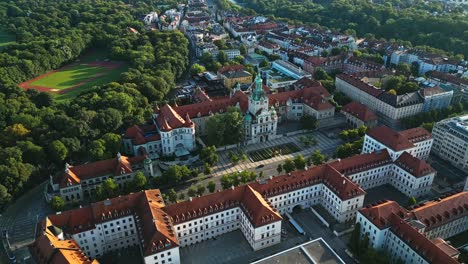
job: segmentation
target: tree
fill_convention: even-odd
[[[145,187],[147,183],[147,179],[145,175],[140,171],[138,171],[135,175],[133,181],[132,179],[132,184],[135,190],[141,190],[145,189]]]
[[[301,170],[305,169],[306,162],[304,158],[300,153],[299,155],[297,155],[294,159],[294,165],[296,169]]]
[[[276,169],[279,175],[280,173],[281,175],[281,173],[283,170],[283,166],[280,164],[278,164],[277,169]]]
[[[420,126],[422,127],[427,130],[427,131],[432,132],[434,124],[434,122],[427,122],[429,123],[424,123]]]
[[[102,191],[104,196],[106,196],[103,198],[111,198],[117,196],[118,192],[118,186],[112,178],[107,178],[109,179],[104,180],[102,184]]]
[[[168,197],[169,201],[173,203],[177,202],[177,192],[172,188],[170,189],[169,190],[167,196],[168,194]]]
[[[245,56],[247,53],[247,49],[245,45],[241,45],[239,49],[242,56],[243,54]]]
[[[352,252],[353,253],[358,256],[360,255],[360,251],[359,253],[360,247],[360,240],[361,242],[360,235],[360,229],[361,227],[359,222],[357,222],[352,232],[350,237],[349,244],[348,244]]]
[[[284,170],[286,173],[290,173],[290,172],[294,171],[295,167],[295,163],[290,159],[288,157],[288,160],[287,158],[282,166]]]
[[[260,62],[259,65],[260,68],[268,67],[269,66],[269,62],[266,60],[264,60]]]
[[[213,166],[217,163],[219,158],[217,152],[216,153],[216,148],[213,144],[213,146],[208,146],[203,148],[200,152],[200,159],[204,162],[211,166]]]
[[[419,76],[419,63],[415,61],[415,63],[414,61],[411,65],[411,75],[415,76]]]
[[[61,211],[63,208],[65,204],[64,200],[59,196],[56,196],[52,197],[50,204],[52,208],[56,211]]]
[[[206,190],[205,186],[201,185],[203,184],[198,184],[197,187],[197,193],[199,196],[203,195],[203,194]]]
[[[319,67],[320,68],[317,68],[315,72],[313,77],[314,77],[315,80],[327,80],[332,79],[328,74],[323,68]]]
[[[192,185],[193,186],[190,186],[187,193],[189,197],[196,197],[197,193],[197,191],[196,187]]]
[[[212,173],[212,169],[207,162],[206,164],[205,162],[204,167],[204,171],[203,171],[205,175],[208,175]]]
[[[9,194],[7,189],[4,185],[0,184],[0,207],[2,208],[6,206],[10,202],[12,198],[11,194]]]
[[[314,165],[319,165],[323,164],[326,160],[326,156],[321,153],[320,150],[315,150],[312,155],[311,158]]]
[[[240,143],[244,137],[244,119],[242,114],[238,108],[234,107],[228,107],[227,111],[222,114],[216,114],[206,121],[206,131],[209,144],[219,146],[234,144]]]
[[[59,140],[56,140],[52,141],[49,147],[49,151],[48,152],[52,160],[56,162],[56,163],[60,163],[64,161],[68,154],[68,150],[64,144]]]
[[[184,193],[180,193],[179,196],[179,200],[184,200],[185,198],[185,194]]]
[[[209,181],[207,185],[207,188],[211,194],[212,193],[215,191],[216,187],[216,185],[214,181]]]
[[[221,50],[220,50],[217,56],[218,61],[222,64],[223,64],[229,61],[227,53]]]
[[[190,176],[190,172],[191,174],[190,168],[189,170],[187,166],[172,165],[174,166],[170,166],[168,170],[163,173],[162,178],[163,182],[173,184],[182,182],[183,179],[188,179]]]
[[[412,205],[413,205],[417,204],[417,201],[415,197],[410,197],[408,201],[409,204]]]
[[[197,75],[201,73],[206,72],[206,68],[203,66],[199,64],[196,63],[192,65],[191,70],[191,74],[193,75]]]
[[[406,63],[400,62],[396,67],[396,73],[399,75],[403,75],[407,77],[408,78],[411,73],[411,69],[410,65]]]
[[[97,140],[95,140],[90,144],[89,149],[89,153],[93,160],[97,161],[98,160],[102,160],[106,158],[111,158],[108,156],[106,156],[106,150],[105,143],[103,140],[99,139]]]

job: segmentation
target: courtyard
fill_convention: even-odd
[[[181,263],[193,263],[216,264],[227,263],[231,264],[244,263],[250,263],[285,250],[311,240],[321,237],[329,244],[346,263],[353,263],[344,251],[346,248],[347,238],[340,238],[335,236],[331,230],[322,225],[309,208],[290,214],[304,230],[307,235],[301,235],[285,218],[282,223],[282,236],[281,243],[275,245],[258,251],[253,251],[251,247],[240,230],[237,230],[197,244],[180,249]]]

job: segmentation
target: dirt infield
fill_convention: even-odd
[[[48,72],[42,75],[27,81],[20,84],[19,83],[19,87],[26,90],[30,89],[34,89],[41,92],[49,92],[59,94],[63,94],[80,87],[84,85],[92,82],[102,76],[113,70],[123,66],[125,64],[122,62],[111,62],[97,61],[99,62],[80,63],[82,62],[73,63],[56,70]],[[45,78],[56,73],[79,65],[83,66],[96,67],[104,68],[103,72],[96,74],[92,77],[64,89],[56,89],[51,87],[43,86],[33,85],[34,82]]]

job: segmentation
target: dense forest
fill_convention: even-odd
[[[244,7],[250,8],[261,14],[282,18],[294,19],[294,23],[315,23],[321,26],[349,32],[355,32],[361,37],[368,33],[372,34],[378,38],[395,39],[409,41],[414,45],[435,47],[446,51],[453,52],[453,55],[462,54],[468,58],[468,18],[460,7],[449,13],[444,13],[442,3],[418,1],[386,1],[382,4],[375,2],[359,0],[337,0],[331,1],[293,0],[240,0]]]
[[[181,32],[146,31],[138,17],[156,9],[151,0],[129,1],[47,0],[16,0],[0,2],[0,28],[16,36],[16,43],[6,46],[0,53],[0,205],[4,206],[27,188],[40,182],[62,169],[65,163],[78,164],[87,161],[113,157],[120,148],[120,135],[126,127],[142,122],[151,116],[152,103],[163,100],[176,81],[185,71],[188,65],[188,41]],[[110,58],[127,62],[129,66],[128,72],[123,73],[120,80],[86,91],[68,103],[56,103],[51,95],[32,90],[24,91],[18,88],[17,84],[73,61],[91,49],[106,49]],[[130,33],[129,27],[138,30],[138,34]]]

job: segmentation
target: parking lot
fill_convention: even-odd
[[[302,227],[307,235],[300,235],[287,220],[283,220],[282,225],[283,233],[281,243],[258,251],[253,251],[251,247],[240,230],[231,232],[210,240],[180,249],[181,259],[182,263],[202,263],[206,264],[235,263],[249,263],[263,258],[290,248],[316,238],[322,237],[338,254],[346,263],[353,263],[351,259],[345,254],[346,244],[346,239],[335,237],[331,230],[321,224],[310,209],[305,209],[298,213],[293,213],[292,216]]]

